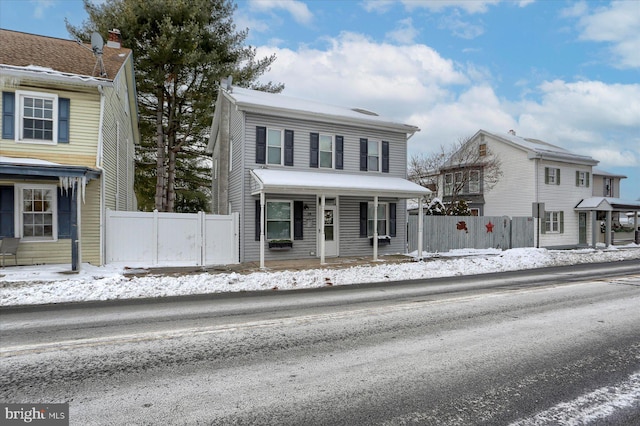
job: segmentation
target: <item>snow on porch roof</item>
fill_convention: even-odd
[[[619,198],[601,197],[590,197],[592,198],[583,199],[575,208],[575,210],[606,211],[640,211],[640,201],[623,200]]]
[[[432,193],[428,189],[402,178],[377,175],[350,174],[323,172],[315,172],[263,169],[255,169],[251,171],[256,185],[252,188],[253,195],[263,192],[268,193],[291,194],[309,194],[314,195],[323,194],[341,195],[380,196],[398,198],[410,198]]]

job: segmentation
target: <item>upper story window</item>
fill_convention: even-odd
[[[480,144],[479,145],[479,149],[478,153],[480,157],[483,157],[487,155],[487,147],[486,143],[482,143]]]
[[[480,192],[480,171],[478,170],[473,170],[469,171],[469,193],[472,194],[476,194]]]
[[[545,184],[551,184],[560,185],[560,170],[559,168],[555,168],[545,167]]]
[[[613,197],[613,180],[610,178],[606,178],[606,176],[603,180],[604,182],[603,193],[605,197]]]
[[[373,141],[363,138],[360,141],[360,171],[380,171],[384,173],[389,173],[389,141]]]
[[[444,194],[445,196],[449,196],[453,195],[453,174],[451,173],[446,173],[444,176]]]
[[[268,129],[267,134],[267,163],[270,164],[281,165],[282,163],[283,150],[282,147],[283,143],[282,132],[281,130],[272,129]]]
[[[320,134],[319,137],[319,168],[333,168],[334,145],[333,141],[333,137],[329,135],[324,135]]]
[[[2,97],[3,105],[2,128],[2,139],[14,139],[16,142],[46,144],[69,143],[69,127],[70,99],[59,97],[55,94],[26,91],[18,91],[14,92],[3,92]]]
[[[590,174],[589,172],[581,171],[576,171],[576,186],[581,187],[589,187],[590,183],[589,184],[590,178]]]

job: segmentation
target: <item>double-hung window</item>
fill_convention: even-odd
[[[368,171],[376,171],[380,170],[379,164],[380,160],[379,149],[379,141],[368,141],[367,159]]]
[[[377,227],[378,235],[382,236],[388,234],[388,226],[387,228],[388,220],[388,203],[378,203],[377,214]],[[374,213],[375,215],[374,203],[368,203],[367,222],[367,226],[368,236],[372,237],[374,233]]]
[[[293,228],[292,214],[293,210],[291,201],[268,201],[266,204],[266,236],[267,240],[292,240],[292,226]]]
[[[463,178],[463,172],[459,171],[461,172],[455,172],[454,175],[455,186],[454,187],[456,194],[459,194],[463,192],[464,181]]]
[[[480,171],[478,170],[473,170],[469,171],[469,193],[472,194],[478,194],[480,191]]]
[[[544,233],[563,233],[563,213],[560,211],[545,211],[545,216]]]
[[[57,142],[58,102],[58,97],[54,94],[41,93],[20,91],[16,91],[18,106],[18,113],[16,117],[17,140],[22,142],[43,143],[50,143],[52,144]]]
[[[20,185],[14,186],[18,192],[16,199],[16,221],[19,225],[20,233],[20,237],[26,240],[53,240],[57,239],[57,187],[54,185]]]
[[[270,129],[270,127],[267,131],[267,163],[275,165],[281,165],[283,161],[283,131],[276,129]]]
[[[589,187],[590,173],[585,171],[576,171],[576,186],[581,187]]]
[[[560,185],[560,169],[558,168],[554,168],[546,167],[545,170],[545,182],[546,184],[555,185]]]
[[[453,193],[453,175],[452,173],[448,173],[444,175],[444,195],[447,196],[451,196]]]
[[[325,135],[319,134],[319,168],[333,168],[334,146],[333,137],[329,135]]]

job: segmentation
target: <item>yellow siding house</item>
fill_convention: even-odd
[[[21,265],[54,264],[70,264],[75,271],[83,261],[98,265],[104,264],[105,218],[106,210],[135,210],[137,206],[134,193],[134,145],[139,142],[138,120],[132,52],[120,45],[118,30],[110,31],[108,44],[84,45],[78,42],[0,29],[0,114],[2,131],[0,141],[0,238],[20,238],[17,263]]]

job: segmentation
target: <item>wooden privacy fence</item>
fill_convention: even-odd
[[[196,213],[174,213],[115,211],[107,210],[106,225],[106,263],[123,264],[130,266],[142,265],[161,266],[197,266],[234,264],[239,263],[239,217],[237,213],[230,215],[208,215],[202,212]]]
[[[510,218],[506,216],[501,217],[493,216],[435,216],[423,215],[423,250],[427,252],[446,252],[453,249],[471,248],[476,249],[494,248],[505,249],[534,246],[534,219],[530,217],[518,217]],[[410,215],[408,222],[408,252],[417,251],[418,243],[418,215]]]

